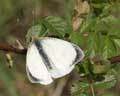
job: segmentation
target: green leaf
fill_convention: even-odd
[[[106,73],[108,70],[107,66],[99,64],[94,64],[93,67],[93,73],[95,74],[99,74]]]
[[[46,17],[43,21],[43,23],[49,30],[51,32],[54,34],[55,34],[60,37],[64,37],[67,32],[68,34],[67,28],[67,24],[62,18],[53,16],[50,16]]]
[[[115,32],[116,28],[115,28],[117,24],[117,19],[112,15],[110,15],[106,17],[102,17],[101,19],[101,17],[98,19],[94,29],[95,31],[101,33],[103,35],[107,35],[110,34],[108,35],[112,34],[116,34],[112,32]]]
[[[87,91],[89,87],[89,86],[88,82],[76,82],[72,88],[71,87],[72,96],[88,96]]]
[[[104,75],[104,77],[105,79],[101,81],[93,83],[95,84],[93,85],[97,88],[106,89],[110,88],[114,86],[117,80],[117,73],[115,69],[111,69],[107,72],[108,73]]]
[[[48,33],[44,26],[42,24],[38,24],[33,26],[28,30],[26,37],[26,39],[28,43],[32,41],[33,38],[38,38],[44,36]]]
[[[37,38],[47,36],[49,34],[50,34],[63,38],[64,37],[66,33],[68,33],[69,28],[68,30],[67,26],[68,28],[67,24],[62,18],[53,16],[49,16],[45,18],[41,18],[40,21],[37,22],[37,24],[32,26],[28,31],[26,37],[26,39],[28,43],[32,41],[33,38]]]
[[[67,22],[70,24],[72,23],[72,21],[71,23],[72,19],[74,12],[74,4],[75,6],[74,2],[75,4],[74,0],[64,0],[64,11],[63,9],[64,13],[64,16]]]
[[[105,60],[106,59],[110,57],[115,55],[116,53],[116,48],[109,37],[105,36],[107,37],[103,37],[102,42],[100,42],[104,44],[100,44],[103,46],[101,46],[102,50],[102,56]]]
[[[107,75],[109,76],[105,76],[105,80],[98,82],[94,83],[94,86],[97,88],[107,89],[113,87],[114,86],[116,82],[116,77],[115,79],[114,75]]]
[[[100,9],[105,7],[106,5],[107,7],[107,3],[91,3],[91,6],[94,8],[100,8]]]
[[[86,40],[85,39],[82,33],[76,32],[72,32],[70,35],[70,40],[71,42],[81,46],[84,46]]]
[[[95,56],[99,47],[99,45],[98,45],[100,41],[98,34],[94,32],[91,32],[89,37],[86,39],[88,39],[87,42],[87,50],[86,48],[87,52],[87,55],[91,57],[91,58]]]
[[[81,25],[79,31],[81,33],[85,32],[89,32],[93,31],[94,27],[92,26],[95,26],[97,21],[98,21],[96,17],[94,17],[94,19],[92,14],[89,14],[86,18],[86,19]]]
[[[120,48],[120,39],[114,39],[114,43]]]

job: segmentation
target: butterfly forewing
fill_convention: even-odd
[[[50,74],[47,69],[43,61],[42,60],[42,59],[35,45],[36,44],[32,44],[29,48],[27,52],[27,61],[26,68],[27,74],[30,80],[34,83],[38,83],[39,82],[32,79],[33,77],[37,79],[42,84],[48,84],[52,82],[53,81],[50,75]]]
[[[74,66],[74,64],[77,64],[75,63],[74,63],[78,53],[77,54],[76,50],[72,44],[73,43],[70,43],[66,41],[60,39],[52,38],[46,38],[40,41],[42,45],[44,50],[48,57],[51,65],[52,66],[52,70],[48,71],[50,72],[52,77],[54,78],[58,78],[63,76],[69,73],[73,70]],[[78,58],[80,61],[81,56],[80,58]]]
[[[72,71],[75,66],[75,64],[79,63],[82,59],[83,59],[84,55],[83,51],[76,45],[66,41],[60,39],[54,38],[46,37],[42,39],[39,39],[33,42],[31,46],[29,46],[27,53],[27,62],[26,69],[28,77],[29,78],[31,82],[36,83],[40,83],[45,85],[50,84],[53,80],[53,78],[58,78],[68,74]]]

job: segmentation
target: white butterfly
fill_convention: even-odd
[[[26,70],[29,80],[33,83],[39,83],[45,85],[47,85],[53,82],[53,79],[62,77],[63,76],[68,74],[72,71],[75,66],[75,64],[79,63],[82,59],[83,59],[84,55],[83,51],[77,46],[76,45],[60,39],[48,37],[45,37],[45,38],[34,41],[28,48],[27,55],[27,59]]]

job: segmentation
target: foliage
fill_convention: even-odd
[[[61,16],[56,15],[56,14],[48,16],[40,17],[33,21],[31,26],[28,30],[26,37],[27,45],[35,39],[47,36],[53,36],[58,37],[62,39],[68,40],[78,45],[82,48],[84,49],[85,54],[85,58],[81,64],[76,65],[76,68],[82,80],[75,82],[74,83],[72,89],[71,87],[71,92],[72,96],[92,96],[88,94],[94,93],[92,95],[94,96],[95,92],[100,89],[109,91],[109,89],[113,87],[115,85],[117,78],[118,73],[117,72],[117,64],[112,65],[108,62],[107,58],[117,55],[120,53],[120,32],[119,28],[120,26],[119,22],[120,16],[119,11],[120,13],[120,4],[119,0],[75,0],[77,1],[81,1],[79,5],[85,5],[81,8],[86,8],[89,4],[90,10],[85,9],[83,13],[83,10],[80,10],[74,0],[65,0],[60,2],[64,3],[63,4],[63,9],[60,15]],[[21,0],[17,6],[13,7],[12,3],[10,2],[11,0],[1,0],[0,2],[2,2],[3,6],[4,7],[0,6],[0,28],[2,29],[2,28],[13,14],[18,14],[18,16],[16,17],[22,18],[25,12],[22,10],[27,7]],[[4,68],[4,64],[0,64],[0,71],[3,70],[0,73],[0,78],[3,82],[4,83],[6,88],[9,92],[11,96],[18,96],[16,88],[13,87],[14,84],[11,78],[12,77]],[[44,2],[40,0],[40,3],[38,0],[34,1],[35,0],[32,1],[33,5],[32,7],[33,9],[36,5],[38,6],[44,4],[44,6],[46,2],[50,2],[51,1],[45,0]],[[93,59],[101,60],[102,61],[98,64],[94,64]],[[101,94],[104,96],[112,96],[112,95],[108,93],[107,95]],[[6,61],[1,59],[0,63],[5,63],[2,61]],[[78,28],[72,28],[75,26],[78,26]],[[58,0],[52,0],[51,2],[57,1]],[[76,6],[77,7],[79,10],[76,10]],[[4,14],[1,13],[4,10]],[[46,6],[50,5],[47,3]],[[10,5],[5,5],[5,4],[9,4]],[[12,2],[16,1],[12,0]],[[73,24],[77,24],[75,25],[73,26]],[[22,4],[22,6],[19,5]],[[10,16],[7,15],[10,14]],[[7,86],[12,86],[10,87]]]
[[[26,34],[27,42],[29,42],[33,39],[31,38],[37,38],[41,37],[46,36],[50,33],[51,34],[53,34],[59,37],[63,38],[67,32],[67,23],[62,20],[61,18],[52,16],[49,16],[45,18],[41,18],[40,21],[41,22],[36,23],[38,24],[30,28],[27,35]]]
[[[111,69],[113,70],[109,70],[105,75],[103,75],[104,80],[100,81],[97,81],[96,79],[96,81],[92,83],[93,84],[92,88],[93,87],[96,89],[100,89],[98,90],[103,89],[101,90],[106,89],[113,87],[115,85],[116,81],[116,74],[113,72],[116,70]],[[91,82],[90,84],[88,80],[83,80],[85,81],[79,81],[78,83],[78,80],[75,84],[74,82],[74,85],[71,90],[72,92],[72,96],[82,96],[84,93],[85,96],[89,96],[89,88],[91,87]],[[99,78],[98,76],[97,79]]]
[[[86,62],[82,62],[82,65],[78,65],[79,73],[82,74],[80,73],[84,74],[85,77],[87,77],[87,80],[76,82],[72,88],[72,95],[75,96],[89,96],[89,89],[91,85],[92,84],[88,81],[90,80],[94,80],[93,85],[95,89],[100,88],[108,89],[114,86],[116,81],[116,75],[117,71],[113,68],[111,67],[110,62],[107,62],[107,58],[114,56],[118,54],[120,50],[119,39],[120,41],[120,34],[119,36],[120,31],[117,28],[119,23],[114,13],[117,9],[119,11],[117,7],[120,5],[118,4],[117,6],[116,2],[104,2],[104,1],[99,3],[94,1],[89,3],[91,6],[92,11],[87,15],[86,16],[84,20],[80,26],[78,30],[73,31],[73,29],[69,30],[72,24],[68,24],[68,19],[64,18],[65,19],[63,23],[62,17],[50,16],[46,17],[41,19],[40,23],[37,24],[45,28],[40,28],[43,29],[48,30],[49,34],[54,34],[54,35],[64,39],[66,33],[69,34],[67,38],[72,42],[77,44],[83,47],[86,54],[86,58],[88,58],[91,60],[97,56],[98,59],[102,58],[101,63],[96,65],[97,64],[93,64],[87,59],[83,60]],[[41,30],[37,33],[41,34],[43,31]],[[43,35],[38,35],[37,38],[42,37]],[[31,31],[31,33],[35,33],[37,31],[33,30],[35,31]],[[50,35],[46,34],[44,36],[48,36]],[[69,19],[69,23],[71,19]],[[28,34],[30,33],[28,30]],[[34,28],[36,26],[35,24]],[[44,33],[46,33],[45,30]],[[69,15],[64,15],[67,16]],[[67,17],[70,18],[72,17]],[[65,22],[66,20],[66,24]]]

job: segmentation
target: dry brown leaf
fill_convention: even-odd
[[[83,20],[82,18],[76,18],[78,19],[74,20],[73,25],[73,29],[76,30],[79,28]]]
[[[90,7],[87,1],[82,2],[81,0],[77,0],[75,6],[75,8],[74,8],[76,12],[75,16],[74,16],[72,21],[73,29],[76,31],[80,26],[84,19],[82,16],[82,15],[86,14],[87,15],[90,11]]]

